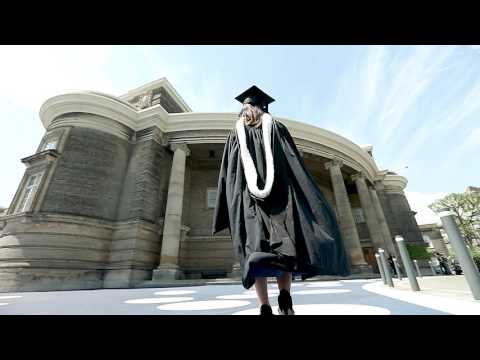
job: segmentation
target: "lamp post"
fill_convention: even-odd
[[[437,275],[432,263],[432,261],[428,261],[429,264],[432,271],[433,276],[436,276]]]
[[[384,266],[384,271],[386,282],[390,287],[394,287],[393,281],[391,275],[390,270],[387,264],[386,258],[385,257],[385,253],[383,249],[379,248],[378,251],[383,268]]]
[[[415,265],[416,270],[419,277],[422,278],[422,275],[418,265],[418,263],[416,259],[414,260],[413,261]]]
[[[380,255],[379,254],[375,254],[375,257],[377,261],[378,266],[382,280],[385,285],[387,284],[385,277],[385,275],[382,263],[380,259]]]
[[[393,260],[394,264],[398,279],[401,281],[402,280],[402,276],[400,271],[400,267],[396,258],[393,258]]]
[[[395,237],[399,250],[406,273],[409,280],[412,291],[420,291],[420,288],[418,284],[412,262],[404,241],[403,237],[399,235],[395,236]]]
[[[456,224],[453,212],[449,209],[446,209],[438,214],[440,216],[444,229],[448,236],[451,245],[465,274],[465,277],[475,300],[480,300],[480,274],[470,254],[467,246],[461,234],[457,224]]]

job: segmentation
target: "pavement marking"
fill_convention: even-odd
[[[308,290],[296,291],[292,292],[292,294],[296,295],[300,295],[319,294],[325,294],[344,293],[348,293],[352,291],[348,289],[314,289],[312,290]]]
[[[374,283],[370,283],[362,286],[364,290],[381,295],[428,308],[456,315],[480,315],[480,301],[470,300],[461,300],[439,296],[435,296],[426,294],[421,291],[415,292],[408,290],[390,289],[392,288],[387,287],[380,281]]]
[[[367,283],[376,281],[379,279],[349,279],[347,280],[340,280],[341,282],[348,283]]]
[[[235,294],[233,295],[226,295],[216,296],[216,299],[229,300],[234,300],[249,299],[253,299],[257,298],[257,295],[255,294]]]
[[[15,295],[17,296],[12,295],[10,296],[0,296],[0,298],[1,300],[6,299],[20,298],[23,296]]]
[[[310,288],[319,287],[341,287],[344,285],[340,283],[329,283],[317,282],[319,283],[314,283],[306,285],[306,287]]]
[[[153,293],[156,295],[183,295],[196,293],[198,291],[192,290],[163,290],[165,291],[160,291]]]
[[[269,296],[272,295],[277,295],[279,294],[279,290],[277,289],[268,289],[268,292]],[[252,290],[248,290],[250,291],[244,291],[244,294],[254,294],[256,298],[256,291]]]
[[[354,304],[304,304],[302,305],[294,305],[293,307],[296,315],[389,315],[392,313],[388,309],[380,307]],[[233,313],[233,315],[259,315],[259,308],[253,308]],[[274,314],[278,314],[278,306],[272,306],[272,310]]]
[[[240,294],[226,295],[216,296],[217,299],[224,299],[228,300],[233,299],[235,300],[240,299],[255,299],[257,298],[257,294],[255,293],[243,293],[245,294]],[[277,291],[270,291],[272,290],[268,291],[268,296],[270,297],[275,296],[280,293]]]
[[[130,304],[151,304],[162,303],[173,302],[190,301],[195,299],[192,297],[163,297],[161,298],[154,298],[134,299],[125,301],[125,303]]]
[[[296,287],[303,286],[306,284],[293,283],[292,282],[291,287]],[[276,284],[270,284],[269,287],[272,288],[278,288],[278,285]]]
[[[222,309],[238,307],[246,306],[251,304],[251,301],[231,300],[208,300],[206,301],[199,301],[185,302],[175,303],[164,305],[159,306],[156,308],[160,310],[177,311],[186,311],[205,310]]]

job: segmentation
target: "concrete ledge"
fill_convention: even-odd
[[[57,269],[33,269],[5,269],[0,272],[0,292],[15,292],[44,291],[67,290],[85,290],[98,289],[102,288],[102,270],[93,270],[71,269],[67,270]]]
[[[131,288],[134,284],[139,282],[143,282],[151,278],[151,271],[138,269],[110,269],[105,271],[103,282],[103,288]]]

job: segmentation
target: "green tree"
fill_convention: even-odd
[[[448,208],[455,214],[456,221],[459,226],[461,232],[467,242],[471,247],[475,245],[475,241],[480,241],[480,192],[466,192],[464,193],[452,193],[442,198],[429,205],[430,209],[437,213],[443,209]]]

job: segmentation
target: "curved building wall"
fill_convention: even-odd
[[[420,230],[414,216],[414,213],[411,209],[404,193],[387,193],[387,197],[390,204],[390,208],[395,210],[391,214],[394,219],[392,230],[394,234],[402,235],[407,242],[413,242],[424,245],[425,244]]]
[[[48,190],[39,211],[83,216],[112,221],[116,219],[116,212],[122,188],[129,157],[129,143],[110,134],[88,128],[72,127],[64,148],[58,160],[57,168],[52,177]]]

